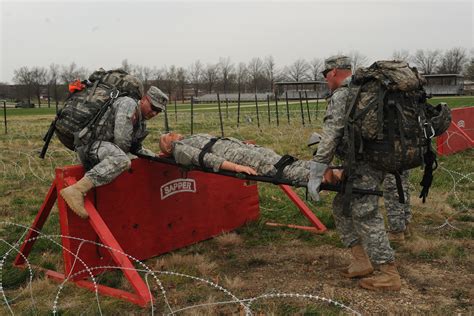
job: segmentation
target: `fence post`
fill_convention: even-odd
[[[311,124],[311,119],[309,106],[308,99],[307,91],[305,89],[305,98],[307,110],[308,118],[309,123]]]
[[[176,124],[178,120],[177,119],[177,100],[175,97],[174,104],[175,118],[175,119]]]
[[[319,107],[319,91],[317,91],[316,100],[316,118],[318,117]]]
[[[259,113],[258,104],[257,95],[255,92],[255,100],[256,108],[257,120],[258,128],[260,128]]]
[[[276,91],[275,93],[275,100],[276,112],[276,116],[277,126],[279,126],[279,116],[278,101],[278,97]]]
[[[270,97],[268,93],[267,96],[267,103],[268,117],[268,121],[269,125],[271,123],[270,114]]]
[[[6,101],[4,101],[3,103],[4,107],[3,105],[4,109],[4,122],[5,130],[5,134],[7,134],[7,122],[6,107]]]
[[[303,104],[302,102],[301,91],[298,91],[299,95],[300,108],[301,116],[302,123],[303,127],[305,125],[304,116]]]
[[[194,96],[191,96],[191,111],[190,120],[191,118],[190,134],[193,135],[193,117],[194,101]]]
[[[226,106],[226,119],[230,118],[229,117],[229,113],[228,104],[227,92],[226,94],[226,100],[225,98]]]
[[[287,115],[288,125],[290,122],[289,106],[288,101],[288,93],[289,92],[285,91],[285,94],[286,106]]]
[[[217,93],[218,108],[219,116],[220,126],[221,132],[221,136],[224,137],[224,133],[222,117],[221,109],[220,98],[219,93]]]
[[[170,132],[169,125],[167,110],[164,111],[165,119],[165,129],[166,133],[169,133]]]
[[[241,95],[239,90],[238,95],[238,108],[237,123],[237,127],[239,127],[240,119],[240,107]]]

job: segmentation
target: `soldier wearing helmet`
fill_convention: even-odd
[[[390,245],[384,225],[384,220],[378,209],[378,197],[371,195],[364,195],[354,194],[345,196],[341,193],[337,193],[333,203],[333,212],[337,228],[344,245],[351,249],[352,257],[349,266],[342,269],[341,274],[346,278],[365,277],[358,283],[361,287],[373,290],[400,290],[401,286],[400,276],[395,265],[394,252]],[[308,185],[308,193],[312,199],[319,200],[319,188],[325,172],[336,154],[344,161],[344,155],[340,155],[344,150],[344,137],[350,137],[344,134],[346,109],[351,100],[351,80],[352,74],[350,58],[343,56],[334,56],[326,59],[323,73],[331,93],[323,123],[322,137],[317,151],[313,158]],[[351,181],[355,187],[374,190],[380,186],[385,176],[385,172],[375,169],[361,158],[354,161],[352,168]],[[379,265],[381,274],[370,276],[374,271],[372,263]],[[345,207],[349,207],[349,215],[343,212]]]
[[[156,155],[142,146],[142,142],[148,134],[146,127],[146,121],[154,117],[159,113],[166,110],[168,98],[162,91],[155,86],[151,86],[147,92],[138,102],[129,96],[118,97],[107,110],[94,127],[94,132],[85,128],[80,132],[75,141],[75,149],[78,153],[80,159],[86,170],[84,177],[74,184],[60,191],[61,195],[71,209],[80,217],[87,218],[88,214],[84,207],[84,196],[90,189],[110,183],[123,172],[130,168],[131,161],[128,153],[138,153],[152,155]]]

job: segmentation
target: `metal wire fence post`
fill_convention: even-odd
[[[278,98],[277,93],[275,93],[275,97],[276,115],[277,126],[279,126],[279,115],[278,102]]]
[[[240,108],[241,94],[239,90],[238,95],[238,107],[237,111],[238,109],[237,118],[237,127],[239,127],[240,121]]]
[[[257,94],[255,94],[255,100],[256,110],[257,120],[258,128],[260,128],[259,113],[258,105]]]
[[[308,118],[309,123],[311,124],[311,118],[309,106],[308,99],[308,95],[306,90],[305,93],[305,98],[307,110]]]
[[[8,132],[7,127],[7,121],[6,106],[6,101],[3,102],[4,114],[4,118],[5,134],[9,133]]]
[[[299,97],[300,108],[301,116],[302,123],[303,127],[305,125],[304,114],[302,99],[301,95],[301,91],[298,91]]]
[[[221,110],[220,97],[218,92],[217,95],[218,107],[219,119],[221,132],[221,136],[224,137],[224,134],[223,123]]]
[[[190,130],[190,134],[193,135],[193,118],[194,102],[194,98],[192,95],[191,100],[191,105],[190,120],[191,120],[190,125],[191,123]]]

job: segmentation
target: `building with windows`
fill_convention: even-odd
[[[425,89],[428,94],[435,95],[464,95],[464,76],[457,74],[431,74],[429,75],[422,75],[426,78],[427,82]]]

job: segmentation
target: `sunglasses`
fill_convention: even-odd
[[[334,69],[327,69],[322,72],[322,73],[324,77],[325,79],[327,75],[327,74]]]

